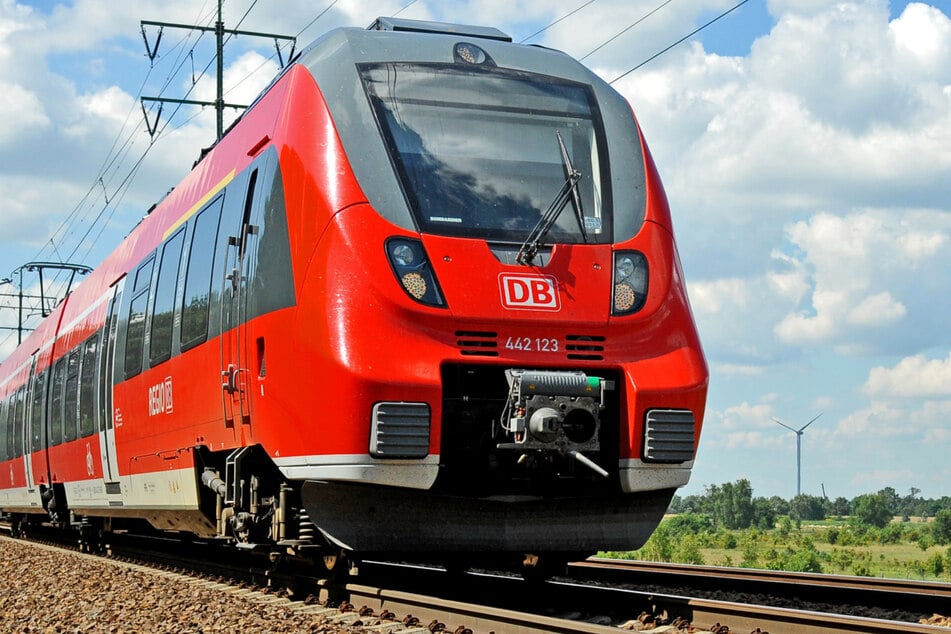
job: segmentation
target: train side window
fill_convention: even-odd
[[[43,450],[45,416],[44,415],[44,407],[46,394],[47,370],[44,370],[35,376],[32,383],[30,417],[30,422],[32,435],[30,449],[31,453]]]
[[[133,296],[129,309],[124,360],[125,378],[130,378],[140,373],[142,369],[146,321],[146,313],[152,268],[154,263],[154,254],[137,269],[132,292]]]
[[[88,338],[83,346],[79,401],[79,431],[80,437],[86,437],[92,435],[95,430],[95,397],[97,384],[96,379],[98,356],[99,335],[97,333]]]
[[[63,439],[63,389],[66,378],[66,358],[62,357],[54,366],[51,390],[50,408],[51,408],[49,419],[50,423],[50,434],[49,443],[51,447],[60,444]]]
[[[16,401],[14,419],[14,446],[13,453],[14,457],[19,457],[23,455],[26,418],[25,398],[26,386],[19,389],[16,395]]]
[[[67,364],[67,375],[64,400],[64,441],[68,442],[77,439],[78,406],[79,371],[81,347],[76,347],[70,352]]]
[[[156,287],[155,299],[152,313],[150,347],[150,362],[152,366],[156,365],[170,358],[172,350],[172,335],[174,318],[175,298],[185,232],[183,227],[163,246]]]
[[[197,215],[189,250],[182,311],[181,340],[181,347],[183,351],[204,342],[208,334],[209,314],[216,242],[220,220],[223,197],[220,197]]]

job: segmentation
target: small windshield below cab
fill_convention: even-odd
[[[611,241],[607,168],[600,117],[590,87],[556,78],[493,68],[446,65],[391,63],[360,66],[360,71],[376,117],[410,205],[422,232],[517,242],[524,241],[563,187],[568,176],[558,136],[562,138],[574,169],[582,174],[577,183],[582,212],[570,203],[549,231],[546,243],[581,243],[586,241],[580,226],[583,221],[588,243],[602,243]]]

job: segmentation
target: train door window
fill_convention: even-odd
[[[204,342],[207,338],[209,321],[209,314],[216,242],[220,220],[223,197],[219,198],[200,212],[196,218],[188,255],[188,263],[184,289],[181,332],[181,349],[185,350]]]
[[[60,444],[63,439],[63,390],[66,378],[66,357],[59,360],[54,366],[51,390],[50,407],[50,414],[49,418],[50,424],[50,438],[49,443],[51,447]]]
[[[98,383],[99,421],[99,431],[104,431],[113,429],[112,390],[115,379],[115,365],[118,334],[118,324],[123,291],[121,285],[110,290],[115,294],[110,302],[102,332],[102,350],[100,356],[100,379]]]
[[[32,383],[30,417],[31,428],[32,436],[31,440],[30,451],[35,452],[43,449],[44,434],[43,433],[45,420],[44,411],[44,405],[46,394],[47,371],[45,370],[35,376]]]
[[[8,448],[9,444],[7,435],[9,430],[7,423],[8,409],[8,401],[4,400],[0,402],[0,461],[8,460],[11,457],[8,452]]]
[[[13,457],[19,457],[23,455],[24,448],[23,439],[24,441],[25,418],[25,387],[21,387],[16,394],[15,410],[12,423],[14,427],[14,446],[12,452]]]
[[[168,240],[162,249],[151,322],[150,353],[150,364],[154,366],[170,358],[172,351],[172,335],[174,319],[175,299],[185,232],[184,227]]]
[[[132,295],[129,311],[124,360],[125,378],[130,378],[140,373],[142,369],[146,321],[146,313],[152,269],[154,261],[154,254],[137,269],[133,286]]]
[[[67,442],[77,439],[78,407],[79,371],[81,348],[77,347],[70,352],[67,364],[67,375],[64,400],[64,440]]]
[[[96,378],[98,356],[99,334],[94,334],[83,344],[82,363],[80,374],[79,415],[79,437],[86,437],[92,435],[95,430],[95,392],[97,383]]]
[[[9,458],[13,458],[17,456],[17,432],[20,428],[16,403],[17,397],[17,393],[12,393],[9,400],[7,448],[7,454]]]

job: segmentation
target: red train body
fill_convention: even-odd
[[[701,429],[708,374],[689,308],[662,185],[628,105],[597,77],[559,52],[510,44],[496,31],[381,19],[370,29],[333,31],[301,54],[190,173],[0,367],[0,508],[22,522],[43,519],[107,529],[126,519],[146,519],[155,527],[255,544],[345,549],[361,553],[575,553],[639,547],[654,529],[676,488],[687,483]]]

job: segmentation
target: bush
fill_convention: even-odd
[[[931,526],[931,531],[933,539],[936,544],[943,545],[951,543],[951,509],[942,509],[935,514],[935,519]]]
[[[855,504],[854,517],[859,523],[880,528],[884,527],[891,521],[892,513],[884,496],[880,493],[878,494],[861,496],[855,500]]]
[[[739,567],[746,568],[759,568],[759,557],[755,541],[753,540],[749,540],[744,544],[743,553],[743,557]],[[951,552],[949,552],[949,557],[951,557]]]
[[[700,541],[697,537],[691,536],[685,536],[680,540],[674,556],[677,562],[690,564],[701,565],[705,563],[701,551]]]
[[[835,545],[838,540],[840,531],[837,528],[833,527],[828,529],[825,535],[827,543],[831,545]]]
[[[819,553],[814,549],[800,549],[793,553],[787,560],[784,569],[788,571],[799,572],[822,573],[823,571]]]
[[[672,535],[679,536],[688,534],[713,533],[713,520],[707,514],[681,514],[663,520],[662,524]]]
[[[880,530],[879,541],[882,544],[896,544],[900,542],[902,538],[904,530],[904,525],[897,523],[893,523],[887,525]]]
[[[945,564],[944,557],[939,553],[934,553],[930,559],[926,563],[926,567],[927,571],[937,577],[939,577],[945,572]]]

